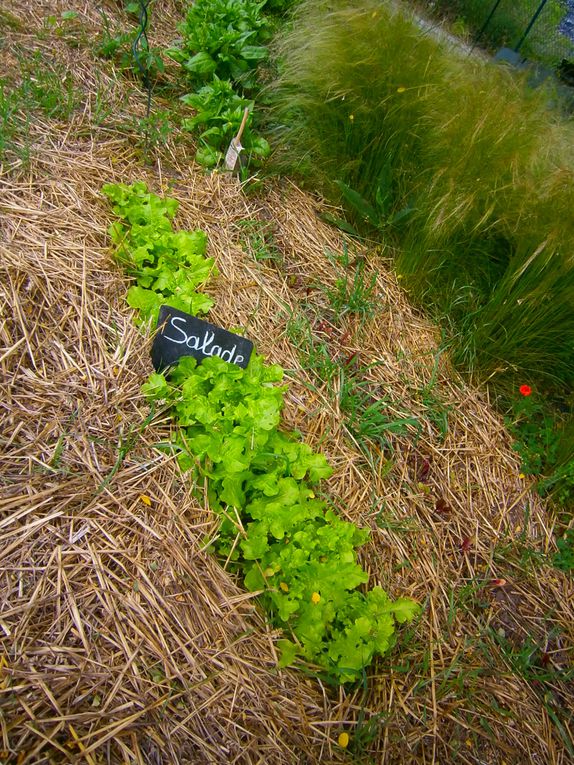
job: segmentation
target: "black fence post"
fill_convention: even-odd
[[[531,19],[528,25],[521,38],[513,50],[518,53],[521,47],[532,28],[539,16],[547,2],[547,0],[541,0],[541,1],[535,13]]]
[[[483,25],[478,32],[475,38],[472,46],[471,51],[472,52],[478,43],[478,42],[488,26],[501,1],[502,0],[496,0],[496,1]]]

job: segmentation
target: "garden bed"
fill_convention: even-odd
[[[525,480],[500,417],[492,411],[485,394],[464,384],[452,369],[437,330],[412,308],[385,262],[390,250],[350,243],[321,219],[328,207],[284,179],[266,183],[258,196],[246,196],[234,176],[205,173],[193,163],[194,148],[174,135],[147,166],[135,145],[141,138],[132,116],[144,116],[145,97],[136,86],[93,57],[91,47],[103,21],[94,10],[79,8],[73,32],[45,35],[47,18],[69,8],[47,1],[33,11],[17,2],[4,4],[16,22],[6,34],[10,45],[50,52],[72,76],[77,102],[68,116],[50,117],[31,125],[28,166],[5,167],[0,177],[2,336],[0,623],[0,761],[8,763],[80,762],[203,763],[459,762],[476,763],[567,762],[572,756],[572,580],[549,566],[554,516]],[[255,597],[208,552],[206,542],[216,531],[216,520],[174,460],[154,447],[171,436],[172,424],[163,414],[153,416],[140,389],[150,373],[150,338],[141,334],[125,301],[127,278],[112,260],[107,230],[114,217],[101,192],[103,184],[144,180],[155,193],[178,199],[177,229],[203,229],[221,275],[207,289],[216,302],[208,318],[223,327],[241,326],[267,360],[288,369],[284,423],[328,457],[335,471],[323,487],[343,517],[371,530],[371,539],[359,553],[372,585],[381,584],[392,597],[412,596],[424,609],[418,622],[399,629],[396,647],[371,667],[359,685],[331,686],[315,677],[311,667],[277,669],[279,630],[269,626]],[[366,388],[388,426],[403,420],[413,421],[378,438],[343,407],[342,384],[351,382]],[[361,314],[338,289],[337,280],[353,280],[359,271],[372,306]],[[174,31],[175,8],[154,9],[155,39],[167,43]],[[108,116],[98,124],[96,107],[107,97]],[[317,365],[311,352],[318,350],[332,365]],[[109,19],[121,18],[110,4]]]

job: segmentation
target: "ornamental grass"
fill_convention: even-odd
[[[322,3],[302,1],[292,30],[276,43],[281,70],[273,87],[278,140],[284,143],[276,158],[337,202],[346,202],[352,224],[367,223],[371,236],[390,238],[397,244],[396,267],[412,297],[445,323],[456,362],[477,381],[489,380],[507,393],[521,377],[541,381],[549,388],[567,389],[574,381],[573,242],[574,165],[571,152],[574,128],[550,103],[554,97],[548,89],[531,89],[522,75],[456,48],[422,28],[403,5],[369,1]]]

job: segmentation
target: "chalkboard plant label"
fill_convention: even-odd
[[[159,309],[158,330],[153,342],[151,353],[153,365],[158,372],[177,363],[182,356],[193,356],[200,363],[205,357],[216,356],[246,369],[253,349],[253,343],[244,338],[184,312],[163,304]]]

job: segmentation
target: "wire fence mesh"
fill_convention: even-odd
[[[552,68],[567,67],[568,63],[574,68],[574,0],[448,0],[430,0],[427,5],[433,15],[441,15],[460,27],[475,41],[480,45],[494,51],[503,47],[519,51],[522,56]]]

